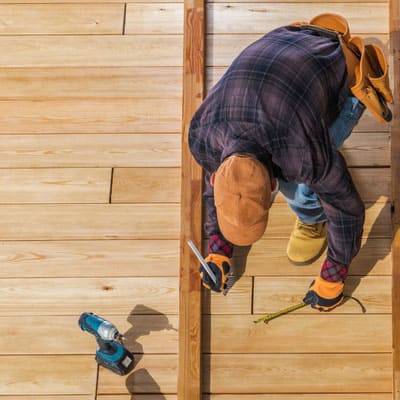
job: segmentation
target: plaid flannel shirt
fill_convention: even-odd
[[[252,154],[267,166],[271,174],[287,180],[308,185],[318,196],[328,220],[328,253],[320,274],[328,281],[340,281],[346,278],[349,266],[360,247],[365,212],[363,203],[353,183],[344,159],[331,141],[328,129],[337,116],[348,93],[348,86],[345,60],[339,43],[335,40],[320,36],[309,30],[302,30],[293,26],[285,26],[270,32],[245,49],[233,62],[219,82],[214,86],[192,119],[189,134],[189,145],[194,158],[206,170],[204,199],[208,209],[205,225],[206,232],[210,237],[209,252],[223,254],[231,258],[233,246],[223,237],[218,226],[212,186],[209,181],[211,173],[215,172],[225,158],[235,153],[244,152]]]

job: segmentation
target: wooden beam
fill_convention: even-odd
[[[188,130],[192,116],[202,102],[204,94],[204,67],[205,17],[204,0],[184,0],[184,48],[183,85],[182,148],[181,233],[180,276],[179,331],[178,400],[200,400],[201,396],[201,286],[198,274],[198,263],[188,247],[187,242],[190,238],[200,248],[201,244],[202,222],[202,206],[201,202],[202,188],[202,171],[191,156],[188,144]]]
[[[392,178],[392,215],[393,231],[392,254],[392,312],[393,346],[393,400],[400,400],[400,293],[400,209],[400,116],[400,92],[399,88],[400,82],[400,6],[398,0],[390,0],[390,41],[393,64],[394,84],[394,96],[393,119],[391,127],[391,156]]]

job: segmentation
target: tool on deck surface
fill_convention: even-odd
[[[291,312],[309,305],[308,303],[303,302],[298,304],[284,309],[277,312],[260,318],[252,322],[256,323],[263,322],[267,324],[270,320],[274,319],[280,316]]]
[[[196,256],[204,268],[215,284],[217,283],[216,277],[215,275],[208,265],[195,245],[190,239],[188,242],[189,247],[191,248],[193,252]]]
[[[131,352],[124,347],[122,343],[123,336],[118,331],[114,325],[108,321],[90,312],[84,312],[80,317],[78,323],[81,329],[94,335],[99,346],[97,349],[95,358],[98,363],[104,367],[120,375],[125,375],[133,369],[134,365],[134,358]]]

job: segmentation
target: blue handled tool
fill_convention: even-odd
[[[124,347],[122,343],[123,336],[118,331],[116,327],[108,321],[90,312],[85,312],[80,316],[78,324],[83,331],[86,331],[94,335],[99,346],[97,349],[95,358],[98,363],[104,367],[120,375],[126,375],[134,368],[134,358],[131,352]]]

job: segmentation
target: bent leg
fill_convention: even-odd
[[[326,221],[326,217],[316,194],[303,184],[297,184],[293,182],[286,182],[280,179],[279,184],[280,190],[286,199],[290,207],[296,214],[300,220],[308,224],[312,224]],[[344,142],[350,135],[353,129],[357,124],[365,109],[365,107],[356,97],[348,96],[339,115],[332,125],[329,129],[329,133],[336,148],[341,148]]]

